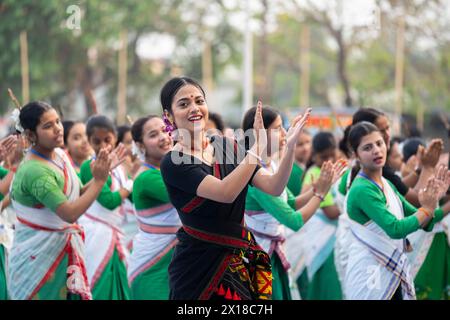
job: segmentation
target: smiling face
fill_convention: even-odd
[[[277,152],[281,152],[286,144],[286,131],[282,125],[282,120],[279,114],[272,123],[267,129],[267,138],[268,136],[267,145],[268,143],[267,151],[269,156],[270,156]]]
[[[200,89],[193,85],[188,84],[180,88],[174,97],[172,103],[172,112],[173,119],[178,129],[183,129],[187,130],[192,134],[204,130],[208,119],[208,108],[204,96]]]
[[[104,148],[108,148],[109,150],[113,150],[117,140],[116,134],[105,128],[99,127],[95,127],[92,134],[89,138],[89,142],[93,149],[96,155],[97,154],[98,154],[101,149]]]
[[[142,134],[142,139],[143,143],[137,143],[140,148],[144,148],[145,150],[146,157],[160,161],[166,153],[170,151],[173,145],[173,141],[169,135],[165,130],[165,125],[162,119],[155,117],[147,121],[143,127]]]
[[[92,149],[88,141],[86,133],[86,127],[84,123],[75,123],[72,127],[67,137],[67,149],[69,153],[73,157],[77,159],[87,159],[92,153]]]
[[[362,167],[367,170],[372,171],[380,169],[385,165],[386,159],[387,148],[382,135],[380,132],[375,131],[363,137],[356,151],[356,155],[360,162]]]
[[[36,132],[31,134],[31,140],[36,142],[36,145],[49,150],[59,147],[64,147],[64,131],[63,126],[57,113],[54,109],[50,109],[41,115],[39,123],[36,128]]]

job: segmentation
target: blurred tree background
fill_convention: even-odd
[[[19,36],[22,31],[27,32],[29,68],[30,99],[48,101],[59,108],[67,118],[83,119],[93,112],[89,91],[94,93],[99,111],[115,117],[118,103],[118,58],[121,47],[121,35],[126,34],[127,58],[126,73],[127,77],[126,92],[127,113],[133,118],[150,113],[160,113],[159,90],[170,76],[183,74],[200,80],[206,86],[211,110],[220,112],[230,124],[239,125],[241,116],[243,45],[245,22],[242,0],[125,0],[119,1],[79,0],[42,1],[22,0],[0,0],[0,113],[6,115],[14,107],[7,94],[7,88],[12,88],[19,100],[23,101]],[[308,105],[338,108],[371,106],[395,113],[396,98],[395,81],[399,18],[404,19],[404,59],[402,111],[420,123],[429,123],[436,114],[448,117],[450,111],[450,0],[340,0],[318,1],[282,0],[251,0],[251,27],[253,34],[253,96],[284,111],[303,105],[301,98],[302,75],[308,72]],[[303,70],[300,54],[305,27],[308,31],[309,71]],[[68,9],[72,4],[81,9],[80,30],[68,28],[68,19],[72,18]],[[367,4],[362,7],[355,2]]]

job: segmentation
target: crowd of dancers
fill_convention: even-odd
[[[1,198],[0,231],[0,299],[166,300],[195,299],[232,300],[446,299],[450,297],[449,187],[450,182],[449,160],[442,139],[391,138],[389,118],[379,110],[363,107],[354,114],[352,124],[339,136],[323,131],[313,133],[304,128],[313,110],[309,109],[294,118],[287,131],[283,126],[282,116],[276,108],[258,104],[245,113],[239,133],[226,127],[218,114],[209,113],[205,92],[199,83],[189,77],[176,77],[167,82],[160,92],[161,115],[149,115],[138,119],[129,126],[118,127],[105,115],[93,115],[85,122],[63,120],[51,105],[36,100],[14,110],[15,132],[0,141],[0,190]]]

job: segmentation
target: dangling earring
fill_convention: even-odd
[[[165,108],[163,115],[163,120],[166,126],[165,127],[165,131],[169,133],[169,136],[171,136],[171,133],[177,128],[175,124],[171,122],[168,116],[167,117],[168,112]]]

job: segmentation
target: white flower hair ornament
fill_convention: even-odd
[[[132,155],[138,157],[139,160],[144,161],[145,161],[145,155],[142,151],[137,145],[135,141],[133,139],[132,144]]]
[[[10,117],[14,123],[15,127],[15,129],[21,133],[25,132],[24,131],[24,129],[22,126],[20,122],[20,110],[16,108],[12,113]]]
[[[12,113],[10,117],[14,122],[15,128],[15,129],[21,133],[25,132],[24,131],[24,129],[22,126],[20,122],[20,114],[21,106],[19,102],[10,88],[8,88],[8,93],[11,99],[14,103],[16,107]]]

